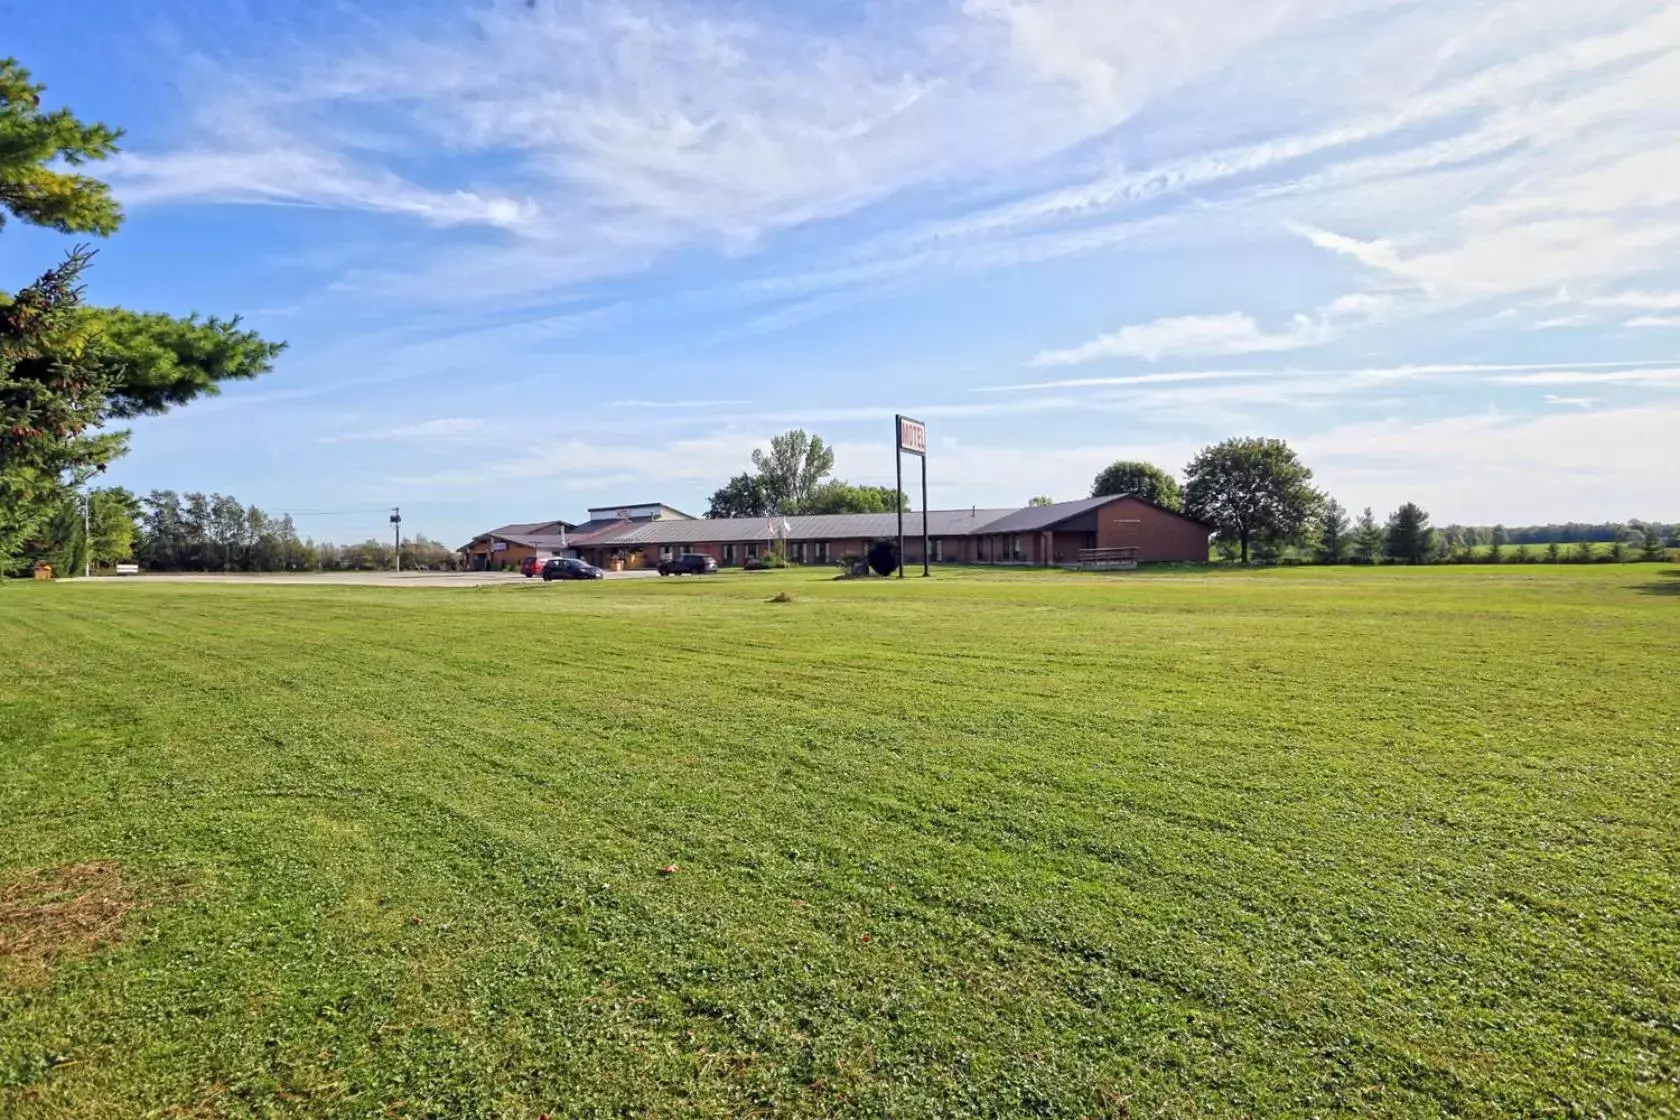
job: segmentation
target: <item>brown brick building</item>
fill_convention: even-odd
[[[476,571],[516,570],[524,559],[532,556],[545,557],[568,555],[566,534],[575,527],[564,520],[506,525],[478,536],[459,550],[464,555],[466,568]]]
[[[896,514],[854,514],[734,519],[696,519],[660,503],[591,509],[589,520],[576,526],[559,522],[504,527],[475,539],[467,548],[471,567],[514,568],[523,555],[574,555],[607,569],[638,569],[682,553],[708,553],[722,566],[738,566],[765,553],[783,538],[790,561],[808,564],[832,563],[845,555],[865,554],[875,540],[896,539],[899,523]],[[1132,496],[1121,495],[1019,509],[977,508],[930,511],[926,514],[932,563],[1070,566],[1123,559],[1140,563],[1206,562],[1211,529],[1198,521]],[[904,514],[905,566],[922,564],[922,512]]]

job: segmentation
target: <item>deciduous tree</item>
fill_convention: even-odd
[[[819,485],[833,471],[834,453],[821,439],[799,428],[772,437],[769,449],[754,449],[752,461],[771,513],[798,514]]]
[[[706,514],[706,518],[745,518],[766,516],[770,511],[769,500],[756,476],[747,472],[736,476],[712,494]]]
[[[1260,539],[1275,547],[1299,538],[1316,512],[1322,497],[1310,485],[1312,474],[1283,440],[1261,438],[1237,438],[1204,449],[1188,466],[1184,500],[1185,512],[1238,540],[1240,560],[1247,564],[1253,544]]]
[[[1147,462],[1120,460],[1103,469],[1094,479],[1091,497],[1129,494],[1174,511],[1182,511],[1184,499],[1180,484],[1171,474]]]
[[[910,505],[906,495],[892,487],[856,485],[839,480],[830,480],[819,485],[804,502],[799,512],[805,514],[896,513],[901,509],[908,510]]]

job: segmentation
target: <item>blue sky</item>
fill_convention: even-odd
[[[130,215],[89,278],[93,299],[170,312],[236,313],[292,346],[272,375],[137,427],[133,452],[112,474],[128,487],[219,490],[297,517],[305,532],[339,541],[384,532],[383,508],[401,504],[409,527],[454,543],[496,523],[582,515],[585,506],[662,499],[692,512],[774,432],[800,425],[835,443],[842,477],[891,482],[890,415],[900,409],[929,422],[934,505],[1002,505],[1083,496],[1095,471],[1118,456],[1180,468],[1199,446],[1233,434],[1287,437],[1330,491],[1353,509],[1419,500],[1439,523],[1680,516],[1680,9],[1671,3],[1532,0],[893,0],[862,4],[523,0],[501,3],[62,0],[8,11],[8,46],[63,105],[127,129],[123,155],[103,167]],[[66,240],[12,224],[0,239],[0,278],[37,273]]]

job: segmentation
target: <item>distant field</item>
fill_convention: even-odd
[[[1659,1115],[1680,1111],[1680,573],[1661,564],[1118,574],[941,572],[933,581],[832,582],[827,571],[467,590],[121,584],[0,586],[0,1115],[8,1117],[248,1116],[722,1116]]]

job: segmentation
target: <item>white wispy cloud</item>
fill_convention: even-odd
[[[260,203],[382,212],[413,218],[434,226],[480,225],[513,230],[539,216],[536,205],[529,200],[462,189],[427,189],[387,171],[358,169],[345,160],[281,141],[278,146],[183,150],[158,155],[121,154],[107,165],[125,203],[138,206],[172,202]]]
[[[1242,313],[1225,314],[1172,317],[1126,327],[1073,348],[1041,352],[1032,359],[1032,366],[1047,367],[1079,365],[1106,358],[1133,357],[1156,360],[1166,356],[1235,354],[1293,350],[1320,344],[1330,336],[1325,324],[1299,316],[1288,328],[1277,332],[1265,332],[1252,316]]]
[[[974,392],[995,393],[1146,385],[1288,376],[1306,376],[1328,379],[1345,379],[1365,383],[1387,383],[1433,377],[1529,371],[1551,371],[1572,374],[1581,370],[1617,370],[1637,377],[1642,367],[1669,365],[1669,359],[1608,362],[1544,363],[1424,363],[1379,367],[1309,369],[1288,367],[1281,369],[1238,368],[1179,371],[1099,377],[1061,379],[979,387]]]
[[[1597,294],[1578,301],[1586,306],[1651,311],[1680,311],[1680,291],[1639,291],[1635,290]],[[1565,291],[1559,294],[1560,301],[1569,302],[1569,294]]]
[[[1649,315],[1633,317],[1626,322],[1626,326],[1638,328],[1673,328],[1680,327],[1680,316],[1668,316]]]
[[[605,266],[609,251],[709,240],[724,247],[745,248],[769,231],[844,214],[909,187],[1018,169],[1106,132],[1155,97],[1216,68],[1302,15],[1293,5],[1252,5],[1239,0],[1193,0],[1169,7],[1126,0],[1126,18],[1095,0],[975,1],[918,16],[899,6],[845,29],[766,21],[672,0],[598,0],[579,4],[499,3],[382,28],[341,56],[221,60],[223,79],[203,91],[197,131],[212,138],[182,150],[139,151],[111,167],[124,199],[136,204],[191,200],[319,205],[404,213],[438,224],[479,223],[549,246],[557,260],[581,272]],[[460,156],[495,155],[505,166],[499,190],[470,182],[415,183],[393,172],[404,156],[441,146]]]
[[[1310,315],[1296,314],[1282,330],[1267,331],[1250,315],[1240,312],[1172,317],[1127,326],[1073,348],[1041,352],[1032,359],[1032,366],[1047,367],[1079,365],[1107,358],[1130,357],[1153,361],[1170,356],[1199,356],[1290,351],[1323,345],[1354,324],[1363,324],[1382,318],[1395,304],[1390,296],[1372,293],[1352,293],[1334,299]]]
[[[1593,370],[1585,369],[1557,369],[1533,373],[1504,375],[1490,379],[1497,384],[1540,386],[1567,385],[1616,385],[1655,388],[1680,387],[1680,368],[1653,369]]]
[[[637,409],[702,410],[741,406],[751,403],[744,400],[666,400],[622,399],[607,402],[606,408]]]
[[[486,427],[485,421],[479,418],[457,417],[446,417],[399,425],[342,432],[321,437],[315,442],[328,444],[343,443],[396,441],[459,441],[479,436]]]
[[[346,208],[404,216],[429,225],[480,227],[493,242],[427,250],[423,264],[378,262],[358,276],[367,289],[408,300],[463,294],[488,301],[657,266],[664,250],[698,242],[737,256],[756,253],[779,231],[837,220],[916,191],[942,195],[943,202],[791,273],[813,289],[889,290],[905,277],[1114,251],[1146,220],[1150,237],[1249,237],[1282,224],[1388,280],[1448,298],[1621,278],[1673,255],[1680,176],[1680,112],[1669,95],[1680,75],[1680,10],[1654,0],[1470,2],[1235,0],[987,0],[865,7],[853,21],[771,19],[682,0],[614,0],[538,5],[499,0],[481,8],[447,8],[343,36],[332,48],[218,59],[193,95],[192,145],[142,148],[111,165],[121,193],[133,205],[207,200]],[[853,303],[812,298],[756,315],[741,336],[787,328]],[[1116,131],[1176,97],[1195,115],[1191,127]],[[1252,341],[1278,346],[1294,332],[1255,330]],[[1240,325],[1205,325],[1233,341]]]
[[[1415,500],[1442,521],[1530,523],[1571,519],[1665,517],[1657,511],[1672,508],[1672,477],[1653,470],[1647,446],[1664,443],[1680,423],[1680,408],[1671,405],[1645,408],[1555,409],[1540,415],[1487,411],[1420,421],[1392,419],[1342,425],[1317,434],[1300,434],[1292,441],[1321,484],[1355,509],[1368,504],[1381,511]],[[1414,469],[1420,455],[1432,464],[1422,475]]]

